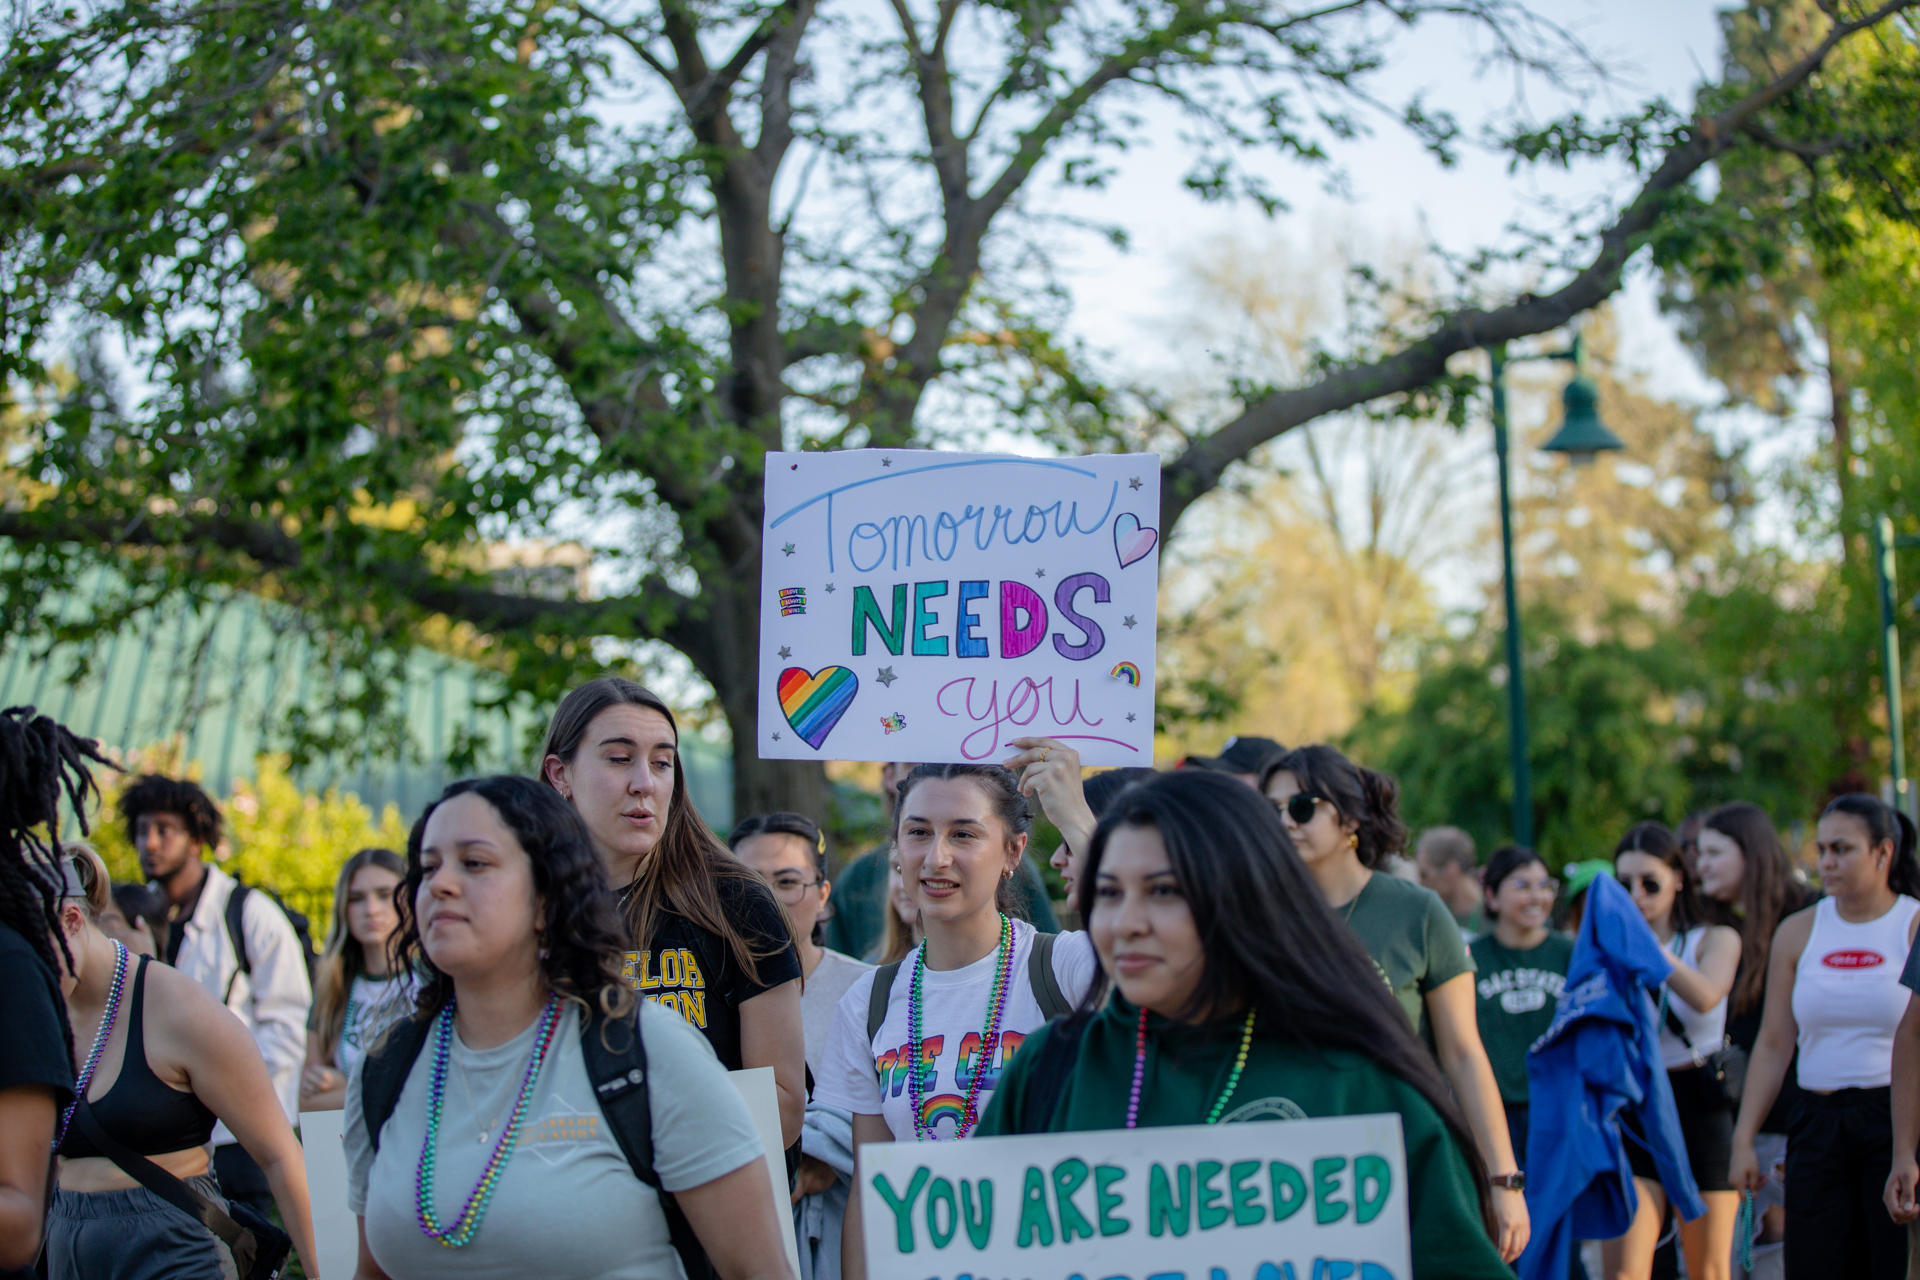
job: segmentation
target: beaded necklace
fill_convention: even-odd
[[[1009,989],[1012,953],[1012,932],[1010,919],[1002,913],[998,958],[995,967],[995,979],[975,1070],[970,1081],[955,1139],[965,1138],[978,1120],[977,1103],[983,1080],[988,1075],[998,1046],[1002,1017]],[[922,990],[926,948],[924,942],[918,950],[910,989],[908,1090],[915,1134],[919,1141],[939,1141],[932,1127],[924,1123],[920,1077],[922,1034]]]
[[[1209,1125],[1217,1123],[1240,1080],[1249,1056],[1257,1010],[1249,1009],[1235,1061],[1226,1084],[1214,1103],[1205,1121]],[[1132,1129],[1137,1127],[1146,1060],[1148,1009],[1142,1007],[1136,1031],[1136,1055],[1124,1128]]]
[[[113,944],[116,950],[116,966],[105,1009],[89,1054],[76,1081],[73,1099],[64,1109],[53,1147],[57,1150],[63,1141],[75,1109],[85,1097],[118,1017],[129,963],[129,953],[126,947],[116,940]]]
[[[423,1234],[449,1249],[467,1246],[477,1232],[498,1183],[500,1173],[517,1144],[518,1127],[555,1034],[562,1006],[558,993],[551,995],[541,1016],[523,1079],[509,1121],[500,1135],[478,1181],[457,1217],[441,1227],[434,1209],[435,1152],[445,1094],[453,1028],[454,1001],[451,996],[439,1016],[427,1122],[416,1179],[418,1221]]]

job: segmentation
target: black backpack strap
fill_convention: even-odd
[[[1043,1017],[1049,1020],[1071,1013],[1074,1009],[1059,985],[1052,963],[1052,956],[1059,934],[1035,933],[1027,967],[1030,986]]]
[[[584,1022],[582,1044],[587,1073],[595,1091],[597,1100],[611,1132],[637,1177],[658,1192],[673,1243],[689,1280],[711,1280],[717,1275],[676,1198],[661,1186],[655,1166],[646,1055],[637,1012],[624,1019],[610,1019],[598,1012]]]
[[[393,1113],[411,1070],[422,1050],[435,1020],[416,1015],[395,1022],[379,1037],[367,1054],[362,1066],[361,1099],[363,1118],[373,1150],[378,1151],[382,1128]]]
[[[222,996],[223,1003],[230,999],[233,986],[241,973],[251,976],[252,970],[245,937],[243,916],[246,897],[252,892],[251,887],[235,878],[235,884],[227,902],[224,913],[225,927],[237,958],[237,969],[229,978]]]
[[[867,1035],[869,1043],[877,1036],[885,1020],[891,989],[903,962],[897,961],[879,967],[875,972],[869,999],[867,1021]]]
[[[1069,1017],[1051,1021],[1038,1052],[1033,1073],[1029,1080],[1025,1104],[1016,1132],[1029,1134],[1047,1132],[1067,1081],[1075,1065],[1089,1017]]]

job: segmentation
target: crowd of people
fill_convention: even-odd
[[[1818,816],[1816,893],[1759,807],[1728,803],[1680,824],[1628,823],[1612,854],[1553,868],[1533,849],[1501,847],[1482,864],[1467,832],[1442,826],[1410,839],[1394,780],[1326,747],[1245,737],[1172,770],[1085,771],[1067,743],[1022,737],[1000,763],[885,764],[886,838],[833,876],[819,814],[749,814],[721,841],[690,804],[673,710],[638,683],[603,676],[562,698],[530,775],[460,780],[416,818],[404,850],[362,849],[340,867],[324,944],[316,958],[277,899],[220,868],[221,812],[191,781],[134,778],[118,801],[144,880],[116,885],[90,844],[47,838],[97,797],[98,749],[28,708],[0,720],[0,1280],[265,1276],[291,1252],[320,1276],[298,1129],[302,1112],[341,1111],[358,1277],[785,1277],[790,1216],[804,1280],[867,1275],[856,1174],[866,1144],[1396,1112],[1402,1121],[1414,1274],[1471,1278],[1579,1273],[1577,1238],[1596,1239],[1605,1280],[1730,1277],[1780,1263],[1788,1277],[1906,1275],[1909,1223],[1920,1217],[1920,869],[1913,823],[1873,795],[1840,795]],[[791,1203],[776,1204],[761,1136],[728,1071],[771,1070]],[[1040,816],[1061,836],[1053,850],[1033,848]],[[1041,864],[1066,888],[1056,912]]]

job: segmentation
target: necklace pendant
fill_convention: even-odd
[[[478,1144],[483,1146],[487,1143],[489,1136],[489,1130],[481,1130],[478,1137]]]

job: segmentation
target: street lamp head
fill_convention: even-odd
[[[1624,449],[1624,443],[1604,425],[1598,412],[1598,389],[1592,381],[1581,372],[1563,390],[1563,422],[1559,430],[1543,447],[1546,451],[1566,454],[1575,466],[1591,465],[1599,452]]]

